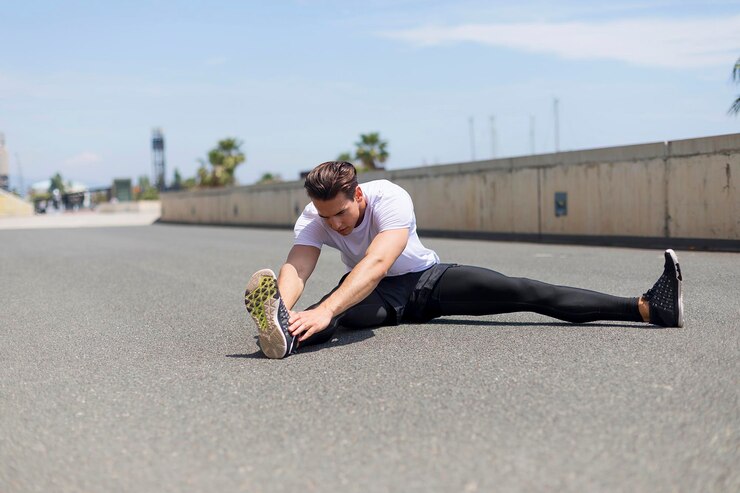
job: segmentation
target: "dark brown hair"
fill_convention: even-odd
[[[321,164],[314,168],[306,177],[304,186],[310,198],[324,201],[334,199],[340,192],[345,194],[348,199],[353,199],[357,185],[356,168],[350,163],[345,161],[329,161]]]

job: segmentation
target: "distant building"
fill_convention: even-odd
[[[130,178],[118,178],[113,181],[112,193],[112,197],[118,202],[128,202],[133,200],[132,182]]]
[[[4,134],[0,133],[0,188],[5,190],[9,190],[9,162],[8,155],[7,151],[5,147],[5,139]]]
[[[36,212],[48,212],[52,210],[77,210],[81,208],[91,208],[91,195],[87,186],[79,182],[70,181],[65,183],[64,194],[57,191],[50,191],[51,185],[51,180],[45,180],[32,184],[30,188],[31,195],[34,196],[34,205]]]

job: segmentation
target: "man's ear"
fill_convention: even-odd
[[[355,190],[355,195],[354,197],[356,202],[361,203],[362,200],[364,195],[359,185],[358,185]]]

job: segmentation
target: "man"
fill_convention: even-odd
[[[304,346],[329,341],[339,325],[355,328],[425,322],[444,315],[481,315],[529,311],[576,323],[604,320],[644,322],[669,327],[683,327],[682,277],[675,252],[666,249],[664,272],[652,288],[640,297],[622,298],[582,289],[552,285],[524,278],[511,278],[485,268],[441,263],[436,253],[424,247],[418,238],[412,200],[404,189],[386,180],[376,180],[358,186],[355,167],[348,162],[334,161],[320,164],[307,175],[304,186],[311,200],[295,224],[295,242],[277,278],[269,268],[256,272],[249,281],[245,295],[246,308],[258,325],[260,349],[270,358],[282,358]],[[302,312],[292,311],[317,263],[323,244],[338,249],[348,270],[333,290],[317,303]]]

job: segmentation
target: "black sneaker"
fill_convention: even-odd
[[[663,273],[653,287],[643,294],[643,298],[648,301],[650,323],[666,327],[683,327],[683,304],[681,284],[683,279],[676,254],[671,248],[665,251],[665,264]]]
[[[254,273],[247,286],[245,294],[245,302],[247,310],[254,320],[259,330],[259,342],[262,352],[269,358],[278,359],[283,358],[291,353],[296,345],[297,337],[292,336],[288,331],[289,323],[289,314],[278,292],[277,280],[272,270],[264,269]]]

